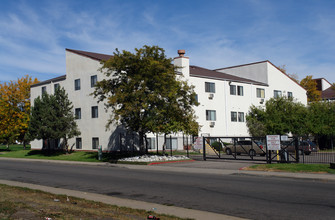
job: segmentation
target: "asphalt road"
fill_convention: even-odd
[[[10,180],[95,193],[103,194],[118,197],[176,206],[219,213],[229,215],[253,219],[334,219],[335,213],[335,182],[311,180],[243,175],[219,175],[201,174],[131,169],[126,168],[101,166],[71,165],[52,163],[0,160],[0,179]]]

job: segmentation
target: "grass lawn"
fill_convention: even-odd
[[[8,150],[5,145],[0,145],[0,157],[19,158],[38,159],[59,160],[72,161],[93,162],[107,162],[118,163],[131,164],[146,165],[152,162],[124,162],[117,160],[124,157],[129,157],[130,155],[125,156],[121,155],[116,155],[109,153],[103,153],[101,161],[98,160],[98,152],[91,152],[75,151],[69,154],[62,152],[56,152],[49,154],[40,150],[31,150],[29,146],[24,150],[22,145],[11,145]],[[173,151],[173,156],[180,155],[186,155],[186,151],[179,152],[177,151]],[[155,155],[157,152],[149,152],[149,155]],[[190,155],[199,154],[195,152],[190,152],[189,151]],[[165,151],[165,155],[166,154],[170,155],[170,151]],[[161,154],[163,152],[158,152]]]
[[[65,195],[56,195],[36,190],[32,190],[27,188],[15,187],[0,184],[0,189],[1,193],[0,200],[0,219],[45,219],[46,217],[54,219],[136,219],[147,219],[147,215],[153,215],[162,219],[173,220],[182,219],[177,217],[159,214],[142,210],[134,209],[90,201],[73,197],[68,197]]]
[[[90,152],[76,151],[69,154],[68,154],[61,152],[55,152],[51,154],[47,154],[47,152],[45,152],[38,150],[32,150],[28,146],[26,150],[24,150],[22,145],[11,145],[9,149],[9,150],[5,147],[7,146],[0,145],[0,157],[21,158],[41,159],[58,160],[74,161],[95,162],[107,162],[113,159],[110,154],[104,153],[101,161],[98,160],[98,153],[96,152]]]
[[[290,164],[266,164],[254,165],[249,167],[248,170],[252,170],[271,171],[278,171],[293,172],[322,173],[326,173],[335,174],[335,169],[331,169],[329,164],[297,164],[294,163]]]

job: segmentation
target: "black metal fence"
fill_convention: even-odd
[[[269,163],[277,162],[282,163],[326,163],[335,162],[335,152],[334,147],[326,149],[326,150],[319,147],[317,143],[313,142],[309,137],[286,137],[285,140],[281,140],[280,146],[280,150],[273,151],[268,149],[266,141],[266,137],[202,137],[202,143],[203,145],[202,152],[204,160],[209,159],[243,160],[262,161]]]

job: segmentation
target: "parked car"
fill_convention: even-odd
[[[263,156],[266,154],[266,150],[265,146],[262,142],[258,141],[244,140],[240,141],[237,141],[236,145],[234,147],[234,144],[230,144],[225,146],[225,151],[227,155],[230,155],[234,153],[239,154],[247,154],[250,156],[256,156],[257,154]]]
[[[310,141],[299,141],[298,144],[298,151],[299,155],[302,155],[304,153],[305,155],[309,155],[313,152],[317,152],[318,151],[318,147],[317,146],[314,142]],[[282,142],[282,146],[280,147],[284,150],[286,150],[289,152],[294,152],[296,151],[295,147],[295,143],[292,141],[293,142],[285,141],[287,142]]]

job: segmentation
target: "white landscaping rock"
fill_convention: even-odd
[[[142,155],[144,156],[140,156],[125,158],[121,159],[118,161],[136,162],[150,162],[163,161],[167,161],[184,160],[189,160],[189,158],[185,156],[166,156],[148,155]]]

